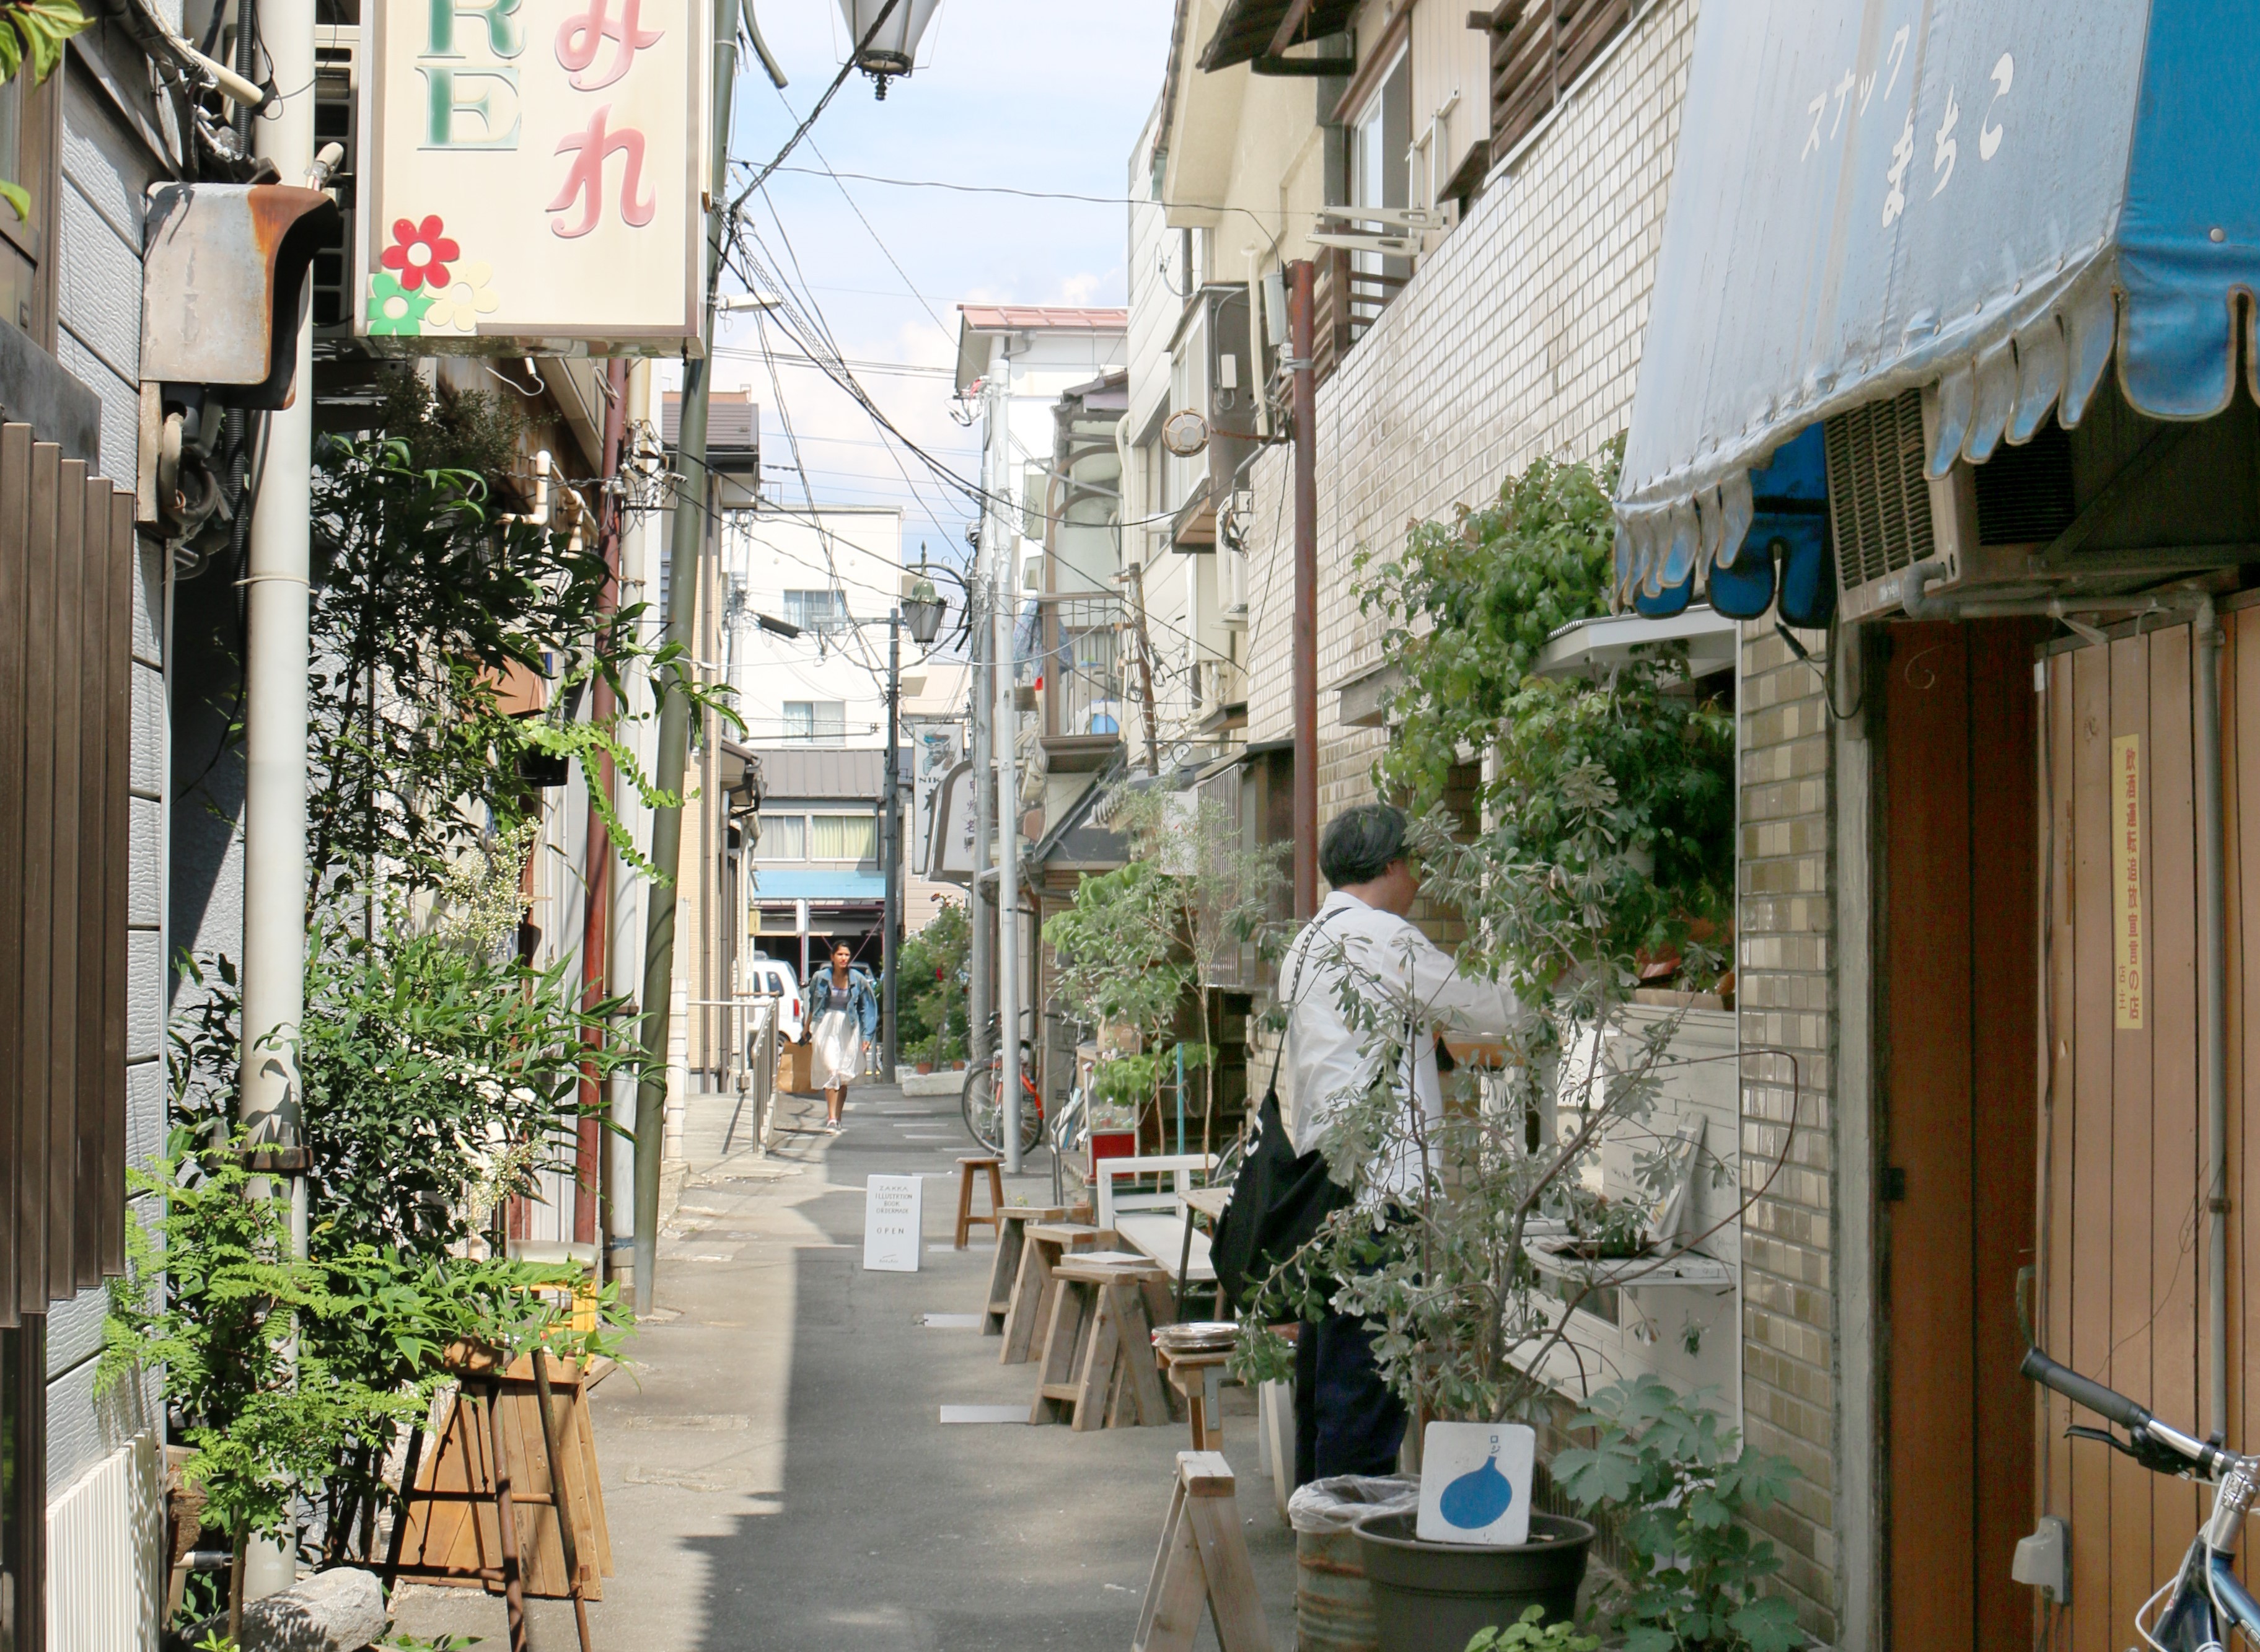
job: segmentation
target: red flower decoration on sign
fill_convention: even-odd
[[[397,273],[401,287],[411,292],[427,285],[437,291],[449,285],[448,264],[461,256],[460,246],[443,233],[442,219],[437,215],[429,215],[419,224],[404,217],[393,225],[394,245],[384,249],[381,261],[384,267]]]

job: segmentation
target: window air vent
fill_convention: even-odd
[[[1921,392],[1912,389],[1892,401],[1870,404],[1825,421],[1825,442],[1831,519],[1841,589],[1848,592],[1932,556],[1935,544],[1930,495],[1924,472],[1925,447]]]
[[[2056,539],[2071,522],[2076,515],[2070,436],[2051,415],[2028,443],[2014,447],[2004,442],[1986,462],[1975,468],[1975,495],[1979,542],[1983,545],[2044,544]]]

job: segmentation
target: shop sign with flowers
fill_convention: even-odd
[[[538,11],[526,0],[363,0],[362,161],[357,202],[358,332],[373,339],[413,340],[418,354],[438,349],[515,354],[545,346],[602,345],[605,354],[671,353],[697,331],[697,288],[707,21],[703,0],[565,0]]]

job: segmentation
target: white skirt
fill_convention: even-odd
[[[813,1056],[812,1068],[814,1087],[819,1090],[843,1089],[862,1076],[863,1060],[862,1040],[856,1019],[847,1008],[829,1008],[819,1019],[812,1034]]]

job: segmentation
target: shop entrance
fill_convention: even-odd
[[[1874,1168],[1880,1196],[1882,1400],[1891,1647],[1931,1652],[2012,1652],[2032,1644],[2032,1591],[2010,1581],[2011,1553],[2033,1524],[2034,1398],[2015,1370],[2024,1346],[2018,1321],[2019,1274],[2034,1262],[2039,831],[2034,621],[1892,625],[1872,646],[1870,694],[1879,694],[1881,978],[1876,1056],[1881,1107]]]

